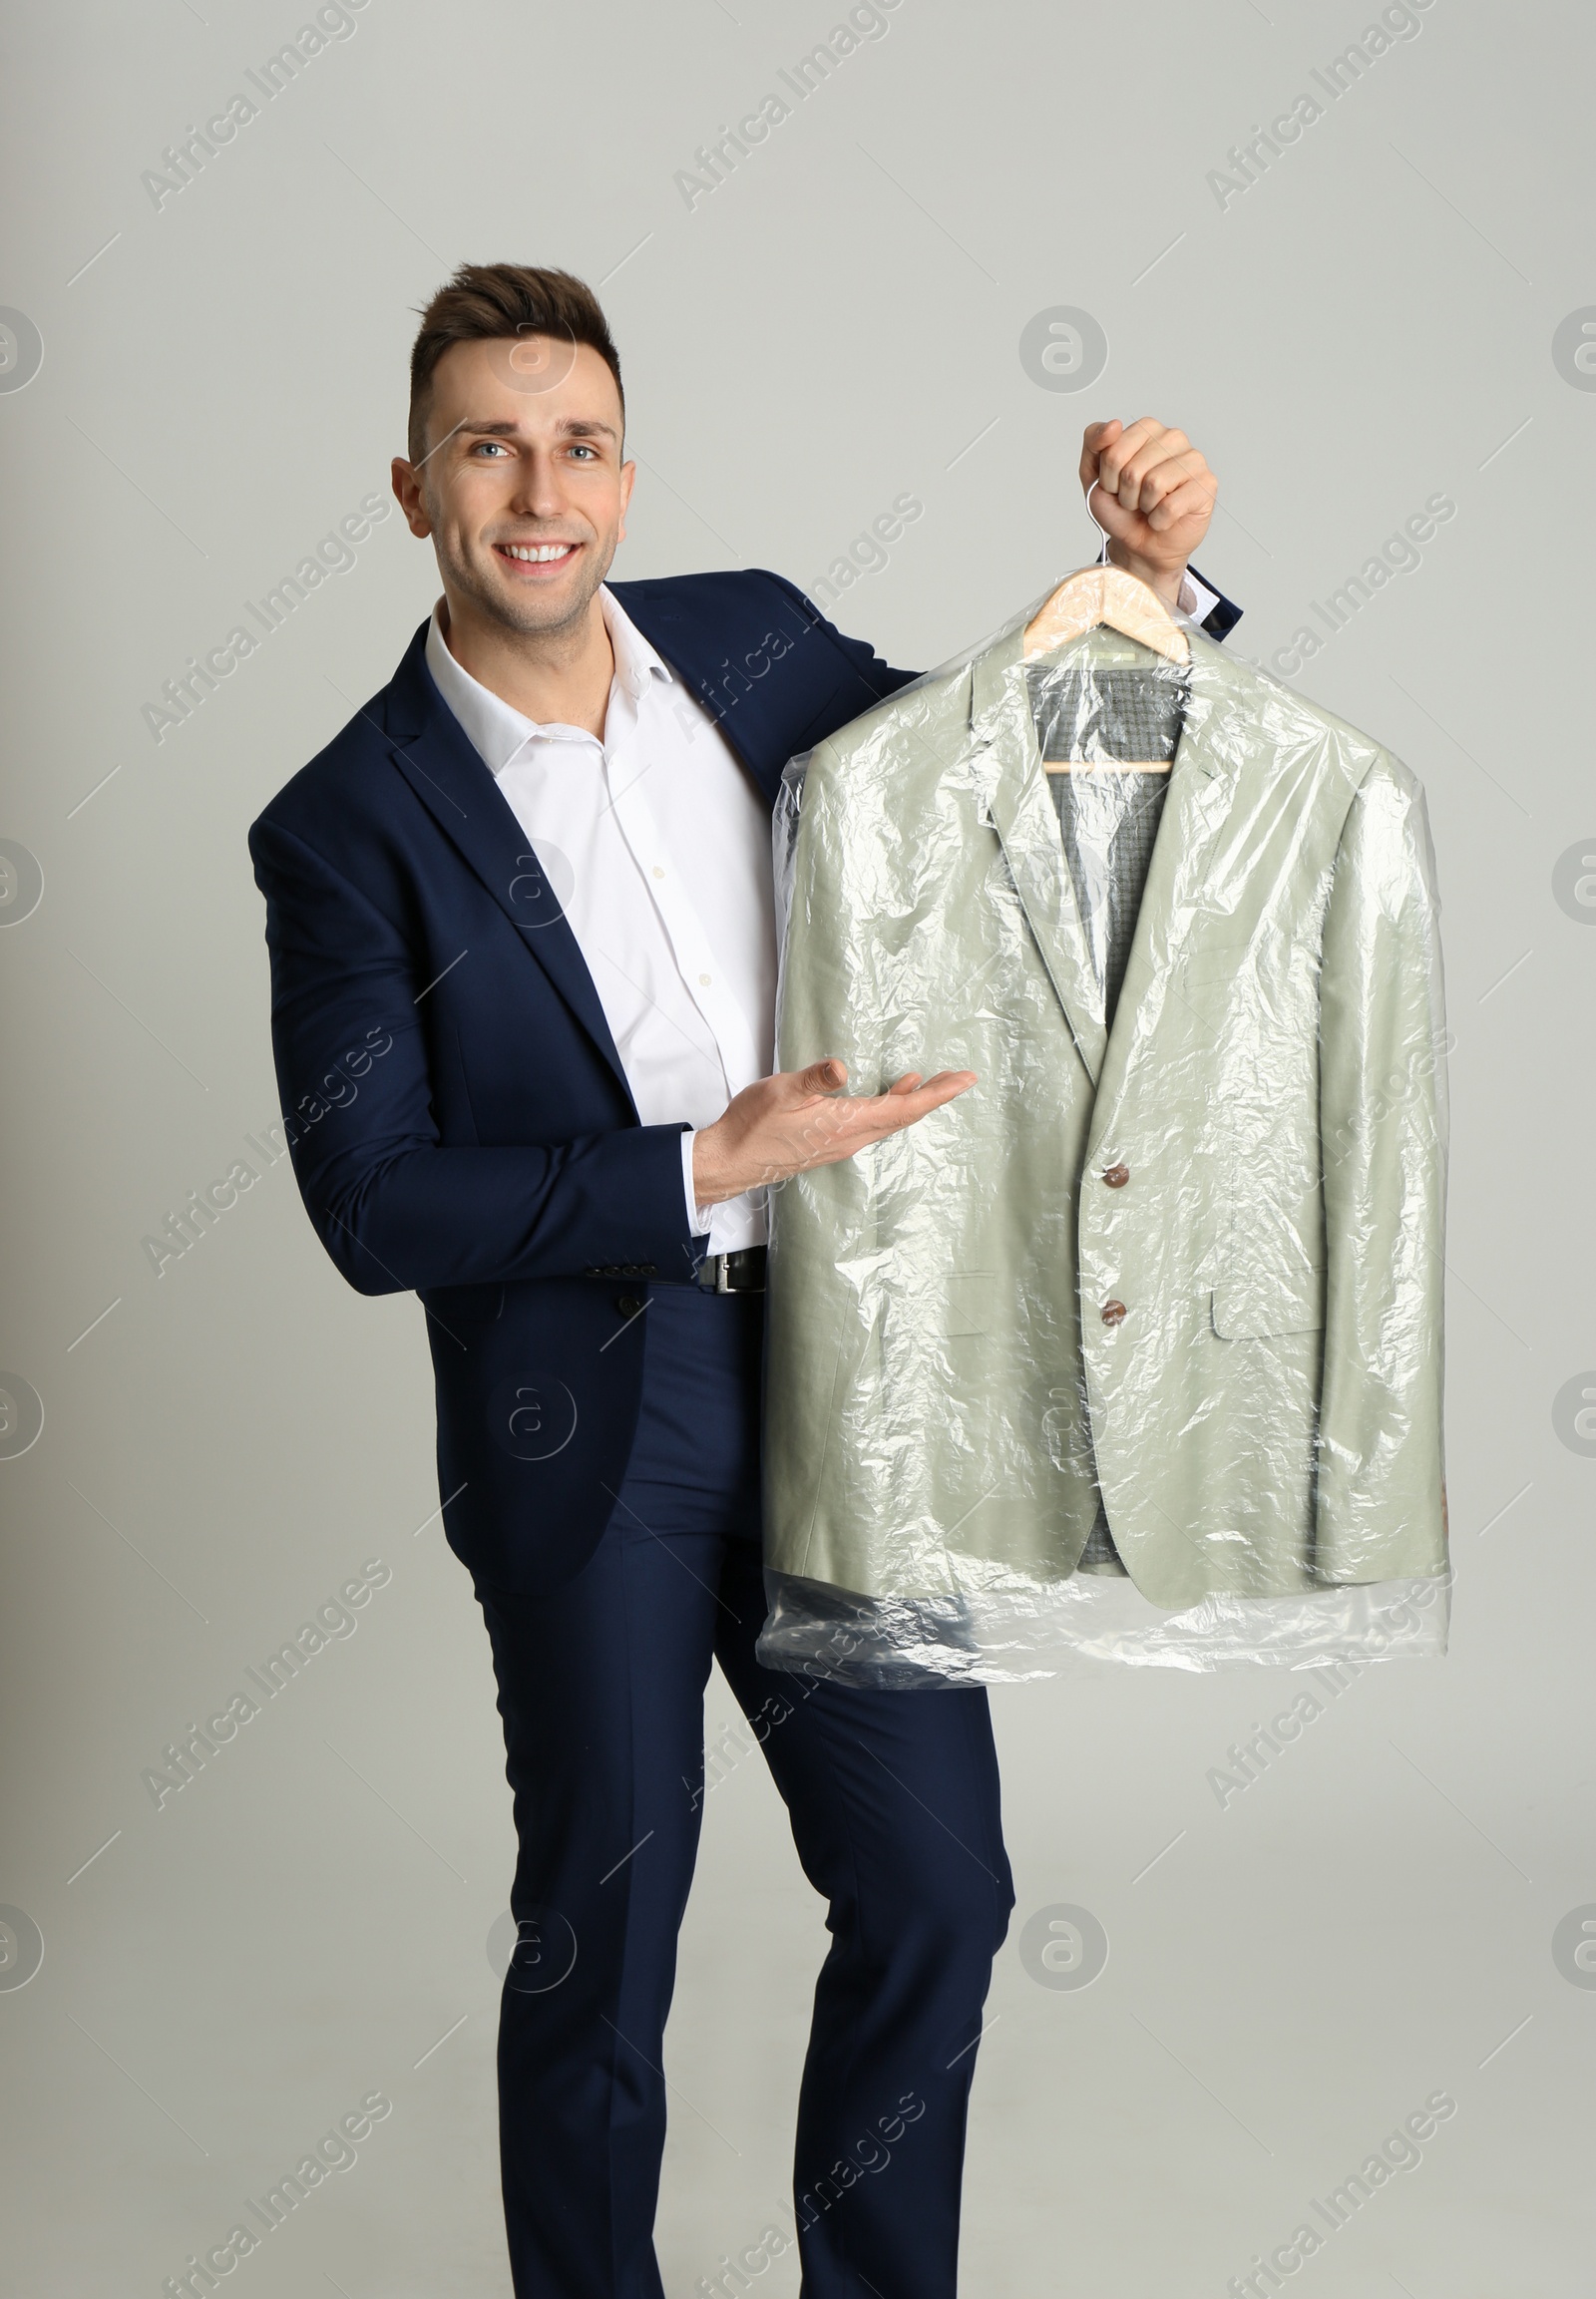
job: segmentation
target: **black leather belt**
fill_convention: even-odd
[[[760,1245],[723,1254],[706,1256],[699,1267],[696,1280],[700,1287],[719,1293],[762,1293],[766,1287],[767,1247]]]
[[[662,1278],[655,1264],[606,1265],[590,1268],[584,1275],[595,1280],[645,1280],[660,1284],[691,1284],[718,1293],[763,1293],[766,1289],[767,1248],[763,1245],[704,1257],[694,1275],[681,1279]],[[627,1303],[635,1297],[626,1296]]]

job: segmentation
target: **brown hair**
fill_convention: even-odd
[[[591,346],[604,360],[614,379],[624,422],[624,397],[618,357],[602,309],[586,282],[563,270],[507,263],[475,264],[462,264],[421,312],[421,326],[412,349],[408,443],[411,462],[421,462],[425,449],[425,429],[433,370],[453,343],[542,333]]]

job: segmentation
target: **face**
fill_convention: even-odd
[[[393,488],[415,536],[432,538],[447,596],[459,612],[476,611],[503,630],[531,636],[580,626],[621,541],[635,466],[621,462],[621,411],[617,389],[605,361],[589,346],[524,336],[453,344],[434,371],[427,421],[427,451],[420,463],[393,462]]]

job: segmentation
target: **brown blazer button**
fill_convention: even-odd
[[[631,1295],[622,1295],[616,1299],[615,1306],[618,1313],[624,1317],[631,1318],[640,1314],[646,1306],[644,1298]]]
[[[1123,1188],[1131,1176],[1128,1167],[1122,1163],[1115,1163],[1103,1172],[1102,1178],[1106,1186],[1115,1189]]]
[[[1103,1323],[1108,1326],[1116,1326],[1123,1321],[1127,1314],[1126,1306],[1117,1300],[1111,1300],[1104,1304],[1100,1314]]]

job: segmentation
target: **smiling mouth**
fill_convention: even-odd
[[[542,544],[495,544],[493,548],[497,556],[519,567],[557,567],[566,563],[581,548],[580,544],[569,541],[558,541]]]

